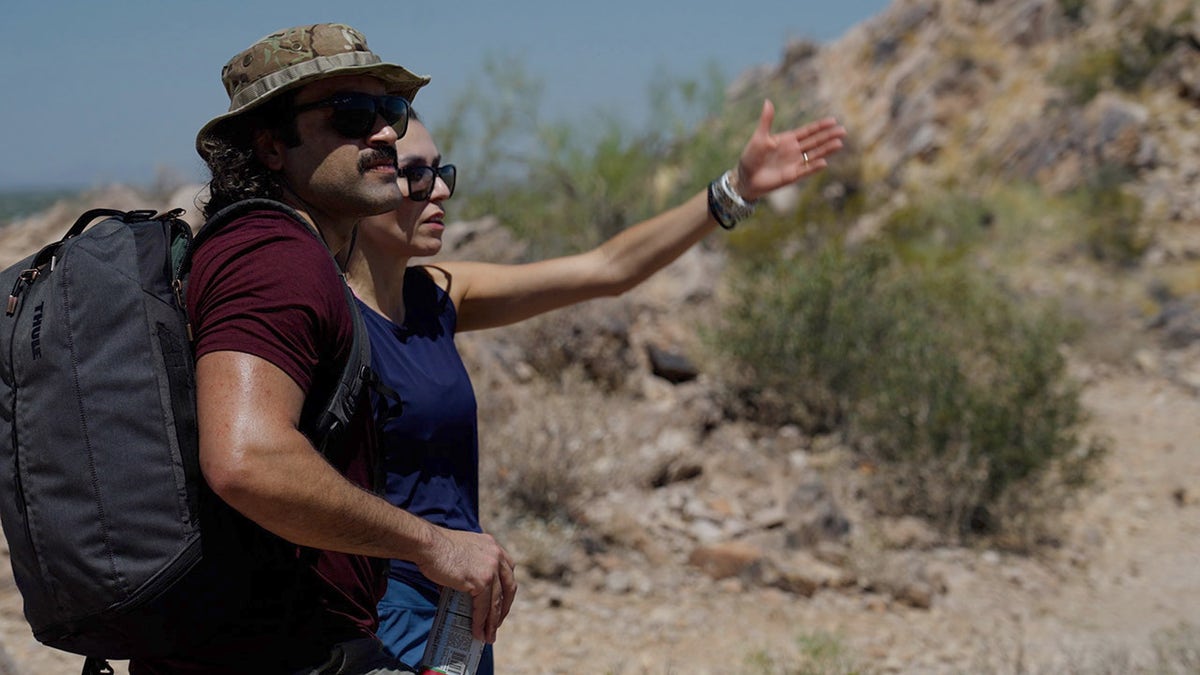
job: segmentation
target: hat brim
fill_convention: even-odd
[[[417,75],[401,66],[385,63],[375,63],[370,65],[343,66],[313,71],[273,87],[266,92],[250,101],[210,120],[198,133],[196,139],[196,148],[201,157],[208,160],[203,148],[205,139],[224,136],[229,124],[241,116],[261,106],[282,94],[319,80],[348,75],[363,75],[377,78],[384,83],[387,93],[404,97],[411,102],[421,88],[430,82],[430,77]]]

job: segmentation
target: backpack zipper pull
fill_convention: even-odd
[[[19,300],[19,296],[26,286],[32,283],[41,274],[37,268],[31,268],[20,273],[15,281],[7,301],[6,316],[12,316],[15,312]]]
[[[192,326],[190,319],[186,319],[186,308],[183,283],[178,279],[172,280],[172,287],[178,308],[184,311],[185,317],[185,323],[186,335],[189,343],[193,342],[194,338]]]

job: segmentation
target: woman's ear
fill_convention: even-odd
[[[255,132],[253,145],[256,158],[267,168],[272,171],[278,171],[282,169],[287,146],[270,131],[261,129]]]

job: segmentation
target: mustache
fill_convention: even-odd
[[[358,170],[362,173],[373,167],[386,163],[390,163],[393,167],[397,166],[397,160],[398,156],[395,148],[391,146],[369,148],[365,153],[361,154],[358,160]]]

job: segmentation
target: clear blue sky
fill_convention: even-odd
[[[193,149],[194,132],[229,104],[219,79],[220,68],[231,56],[260,37],[287,26],[328,21],[346,22],[364,32],[373,51],[434,79],[417,100],[424,118],[434,120],[473,78],[478,79],[488,58],[515,57],[529,75],[544,83],[543,112],[553,118],[577,114],[598,106],[626,105],[635,113],[645,111],[647,85],[653,76],[692,77],[714,63],[729,80],[753,66],[778,63],[790,38],[832,41],[850,27],[884,10],[889,0],[838,0],[830,3],[801,0],[604,0],[596,3],[567,0],[460,0],[454,2],[267,0],[209,0],[202,2],[159,0],[4,0],[0,23],[0,190],[47,186],[91,187],[112,182],[148,183],[160,166],[201,181],[204,169]]]

